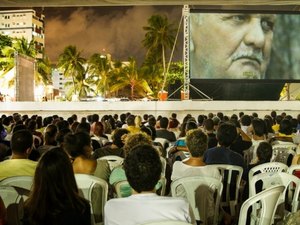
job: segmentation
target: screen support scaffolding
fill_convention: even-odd
[[[190,98],[190,88],[191,88],[203,99],[212,100],[212,98],[211,98],[201,91],[191,84],[190,83],[190,71],[189,50],[190,38],[189,34],[190,32],[189,25],[190,9],[188,5],[184,5],[182,12],[183,22],[184,41],[183,52],[184,73],[184,84],[177,89],[171,94],[168,96],[170,97],[175,93],[178,91],[183,87],[184,97],[183,95],[183,100],[189,100]]]

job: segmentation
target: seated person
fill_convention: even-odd
[[[173,165],[173,170],[171,180],[175,181],[174,180],[182,177],[193,176],[207,176],[216,178],[221,179],[220,173],[217,168],[213,168],[207,167],[203,160],[204,153],[207,149],[208,138],[206,134],[202,130],[198,129],[195,129],[188,132],[186,138],[186,144],[191,156],[187,159],[183,161],[176,161]]]
[[[123,152],[124,141],[123,139],[125,135],[129,133],[128,129],[118,128],[113,132],[112,138],[112,142],[111,144],[95,150],[92,156],[94,159],[100,158],[104,156],[110,155],[114,155],[122,157],[124,157],[124,150]]]
[[[48,225],[64,225],[68,224],[77,225],[91,225],[91,219],[90,206],[88,201],[81,197],[79,195],[78,189],[70,161],[68,155],[60,148],[56,147],[44,153],[39,162],[35,173],[33,186],[29,198],[25,201],[23,223],[25,225],[35,225],[39,224]]]
[[[110,173],[108,162],[105,160],[101,160],[97,162],[96,160],[90,159],[92,151],[91,140],[90,135],[86,132],[77,132],[79,133],[72,134],[70,133],[65,136],[64,141],[64,150],[68,153],[72,160],[72,164],[74,173],[80,173],[93,175],[103,179],[107,181]]]
[[[32,150],[33,144],[33,136],[29,130],[24,129],[14,132],[11,139],[11,144],[12,154],[11,158],[0,162],[0,180],[8,177],[17,176],[33,176],[36,168],[37,162],[33,161],[28,158]]]
[[[131,150],[125,158],[124,167],[127,178],[129,183],[134,190],[134,194],[127,198],[110,199],[105,206],[105,225],[136,225],[151,222],[166,220],[183,221],[191,223],[194,223],[194,219],[190,212],[189,204],[183,199],[171,197],[162,197],[155,194],[155,186],[160,178],[162,167],[160,158],[155,148],[150,145],[138,145]]]

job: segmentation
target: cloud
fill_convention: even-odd
[[[165,8],[160,8],[152,6],[136,6],[134,7],[126,7],[122,10],[111,10],[111,13],[102,13],[104,9],[96,11],[100,8],[76,8],[64,18],[63,15],[58,15],[48,18],[46,17],[45,33],[46,39],[45,47],[46,53],[54,63],[58,58],[59,54],[62,53],[64,48],[69,45],[75,45],[84,57],[88,57],[94,53],[110,53],[113,59],[127,60],[131,55],[139,61],[143,59],[145,52],[142,42],[145,34],[142,27],[147,25],[147,19],[156,14],[167,14],[170,21],[177,19],[174,23],[179,23],[180,15],[181,12],[179,7]]]

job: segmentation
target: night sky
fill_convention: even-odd
[[[145,54],[145,50],[142,43],[145,33],[142,27],[147,25],[147,19],[156,14],[167,15],[169,20],[177,30],[180,21],[182,6],[134,6],[132,7],[90,7],[72,8],[68,7],[56,8],[44,8],[45,20],[45,47],[46,53],[50,58],[53,63],[55,63],[60,53],[62,53],[64,48],[69,45],[75,45],[84,57],[88,57],[94,53],[110,53],[113,60],[126,60],[130,57],[134,57],[138,62],[142,62]],[[174,60],[182,59],[182,33],[180,33]]]

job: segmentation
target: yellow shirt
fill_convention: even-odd
[[[9,159],[2,162],[0,162],[0,180],[1,180],[8,177],[17,176],[34,176],[35,171],[37,164],[37,162],[27,159]]]

